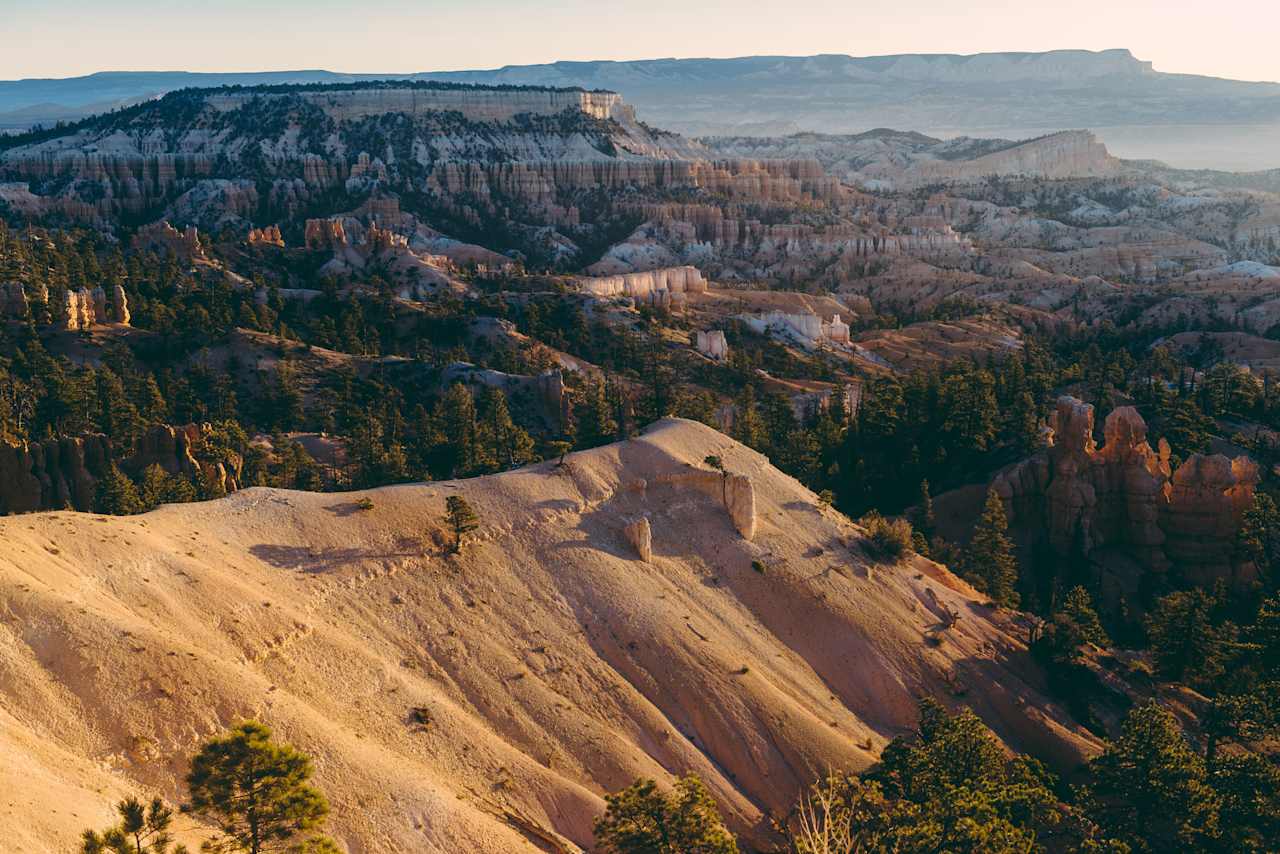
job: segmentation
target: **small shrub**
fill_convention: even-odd
[[[358,510],[365,511],[371,511],[374,507],[374,503],[371,498],[366,496],[360,498],[355,503]]]
[[[764,564],[758,560],[754,560],[750,563],[753,570],[762,575],[766,573],[766,568]]]
[[[867,530],[869,542],[879,555],[892,559],[898,559],[913,551],[913,531],[910,523],[903,519],[888,520],[876,511],[872,511],[859,520],[859,524]]]

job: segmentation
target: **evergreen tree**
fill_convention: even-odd
[[[1260,491],[1255,494],[1252,505],[1243,515],[1237,537],[1237,551],[1241,557],[1254,563],[1265,582],[1274,590],[1280,580],[1276,575],[1280,568],[1280,510],[1271,496]]]
[[[207,742],[193,759],[187,782],[190,792],[190,809],[194,814],[215,824],[220,835],[205,845],[208,852],[255,854],[285,850],[319,854],[338,851],[329,838],[313,833],[322,826],[330,810],[324,795],[309,783],[313,771],[310,759],[290,745],[274,742],[269,727],[250,720]]]
[[[1165,422],[1164,437],[1181,460],[1194,453],[1203,453],[1208,450],[1210,437],[1215,429],[1215,425],[1212,419],[1205,415],[1190,397],[1181,397],[1164,417]]]
[[[1010,431],[1014,446],[1022,453],[1030,453],[1040,441],[1040,422],[1039,415],[1033,396],[1028,392],[1021,392],[1014,401],[1013,408],[1010,415]]]
[[[1209,686],[1223,671],[1230,628],[1215,627],[1213,619],[1214,599],[1202,589],[1175,592],[1160,599],[1147,617],[1146,630],[1160,676],[1170,680],[1184,680],[1196,686]]]
[[[500,388],[486,387],[479,402],[480,421],[479,433],[487,449],[484,456],[495,460],[503,468],[511,468],[528,462],[534,458],[533,440],[525,430],[514,423],[508,407],[507,396]]]
[[[1162,852],[1180,850],[1211,850],[1220,832],[1219,816],[1220,800],[1210,787],[1205,762],[1192,750],[1173,715],[1152,701],[1135,708],[1125,719],[1119,739],[1108,745],[1103,754],[1090,763],[1091,781],[1080,791],[1080,799],[1089,817],[1109,835],[1128,844],[1134,852]]]
[[[169,831],[174,811],[157,796],[148,806],[135,798],[131,797],[117,803],[116,810],[120,817],[119,824],[101,833],[86,829],[81,836],[81,854],[186,854],[187,849],[181,845],[173,846]]]
[[[1060,608],[1054,612],[1033,648],[1041,657],[1057,665],[1078,663],[1085,644],[1109,645],[1110,641],[1092,604],[1091,598],[1085,588],[1078,586],[1068,592]]]
[[[581,449],[592,448],[614,441],[618,427],[612,416],[612,409],[606,396],[604,383],[590,379],[584,386],[576,408],[577,438],[577,447]]]
[[[459,552],[466,534],[477,529],[479,524],[477,516],[465,498],[454,494],[446,499],[446,520],[454,535],[453,543],[450,548],[450,553],[455,554]]]
[[[766,428],[757,407],[754,388],[748,383],[736,401],[731,436],[738,441],[757,450],[766,448],[767,436]]]
[[[931,495],[929,480],[921,480],[920,487],[920,494],[915,522],[915,526],[926,538],[933,536],[936,526],[936,518]]]
[[[861,776],[835,775],[816,789],[822,807],[815,813],[810,795],[808,826],[826,829],[822,836],[849,839],[850,846],[829,849],[794,846],[804,854],[868,852],[953,852],[1019,854],[1036,850],[1037,841],[1062,822],[1062,811],[1053,792],[1054,778],[1038,762],[1024,757],[1008,758],[1002,745],[972,712],[965,710],[953,716],[932,699],[920,703],[919,727],[911,738],[898,737],[884,749],[879,765]],[[793,844],[811,839],[801,820],[799,832],[792,835]],[[807,811],[802,800],[801,817]]]
[[[113,463],[98,481],[95,504],[96,512],[112,515],[130,515],[144,512],[145,508],[134,483]]]
[[[718,810],[706,787],[696,775],[690,775],[677,780],[674,791],[668,794],[660,791],[653,780],[641,780],[624,790],[606,796],[607,810],[595,823],[594,834],[599,850],[608,854],[738,854],[737,844],[721,821]]]
[[[989,490],[982,517],[976,527],[964,556],[963,567],[967,576],[979,580],[992,600],[1002,607],[1016,608],[1021,600],[1017,591],[1018,568],[1012,542],[1007,535],[1007,521],[1002,500],[994,490]]]
[[[482,457],[478,439],[478,425],[474,398],[471,391],[462,383],[454,383],[439,402],[437,418],[441,433],[447,443],[447,472],[450,477],[463,477],[476,474],[481,467]]]

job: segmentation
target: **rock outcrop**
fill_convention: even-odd
[[[0,444],[0,515],[47,510],[71,509],[88,512],[93,509],[97,480],[109,466],[110,446],[107,438],[99,434],[16,445]]]
[[[86,331],[99,324],[112,323],[129,324],[131,318],[126,291],[119,285],[112,285],[110,289],[110,299],[107,288],[100,287],[92,289],[84,288],[66,292],[65,314],[58,323],[61,327],[69,331]]]
[[[792,314],[774,310],[763,314],[738,316],[748,327],[761,334],[772,334],[788,338],[807,347],[812,347],[824,344],[848,344],[850,340],[850,327],[836,314],[828,321],[812,313]]]
[[[247,236],[247,243],[252,246],[275,246],[281,248],[285,245],[281,231],[278,225],[272,225],[260,229],[256,228],[250,230]]]
[[[757,525],[754,487],[751,478],[747,475],[704,470],[696,470],[678,474],[661,475],[656,479],[656,483],[693,488],[720,501],[726,510],[734,527],[745,540],[754,540]]]
[[[689,293],[701,293],[707,291],[707,283],[697,268],[690,266],[683,266],[612,276],[582,278],[579,282],[580,288],[583,293],[601,297],[618,297],[623,296],[646,301],[662,300],[664,293],[669,294],[668,303]]]
[[[647,563],[652,561],[652,532],[650,522],[647,517],[643,517],[626,525],[624,533],[628,541],[636,550],[641,560]]]
[[[98,479],[115,463],[127,474],[137,477],[150,465],[156,464],[171,474],[181,475],[199,483],[214,493],[231,493],[240,487],[242,462],[236,457],[216,463],[198,461],[195,453],[210,427],[192,424],[179,427],[156,425],[142,435],[127,455],[119,455],[105,436],[97,434],[15,445],[0,443],[0,515],[47,510],[71,509],[83,512],[94,511]]]
[[[1166,539],[1165,550],[1169,558],[1189,580],[1207,586],[1219,579],[1233,579],[1236,574],[1232,559],[1236,536],[1244,513],[1252,503],[1255,487],[1260,479],[1256,464],[1246,456],[1230,460],[1222,455],[1203,456],[1195,455],[1173,473],[1169,488],[1169,502],[1164,514]]]
[[[181,232],[166,221],[161,221],[140,228],[134,236],[132,245],[136,248],[167,253],[185,262],[207,257],[200,242],[198,229],[194,226],[188,226]]]
[[[696,332],[695,346],[698,351],[711,358],[721,360],[728,358],[729,348],[723,330],[714,330],[704,331],[700,330]]]
[[[1207,584],[1219,579],[1239,580],[1247,568],[1232,566],[1232,542],[1259,480],[1257,466],[1247,458],[1193,455],[1175,470],[1170,469],[1170,448],[1163,438],[1154,450],[1146,439],[1146,423],[1133,407],[1119,407],[1104,422],[1104,445],[1098,449],[1093,437],[1094,407],[1069,396],[1059,399],[1045,437],[1046,446],[1041,452],[1001,473],[991,486],[1005,502],[1013,525],[1025,532],[1042,532],[1045,543],[1057,556],[1096,558],[1107,550],[1124,554],[1145,571],[1163,573],[1174,567],[1193,580]]]

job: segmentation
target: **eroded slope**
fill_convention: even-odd
[[[587,847],[602,793],[642,776],[696,772],[709,782],[736,831],[762,838],[765,812],[785,812],[800,788],[829,766],[865,767],[894,735],[912,726],[915,698],[925,692],[973,705],[1008,743],[1071,765],[1094,745],[1041,696],[1016,630],[977,603],[963,584],[926,560],[897,567],[875,565],[863,554],[860,531],[758,455],[700,424],[667,420],[638,439],[499,476],[372,490],[373,509],[359,509],[357,496],[250,489],[218,502],[166,507],[141,517],[111,518],[62,513],[0,518],[0,792],[0,833],[27,852],[69,847],[80,827],[106,822],[111,799],[127,789],[156,789],[176,799],[185,761],[200,741],[241,716],[262,718],[315,757],[321,785],[334,803],[334,831],[350,851],[533,852],[535,835]],[[754,541],[741,537],[714,492],[663,482],[691,472],[710,453],[753,481],[756,511]],[[476,541],[455,559],[440,556],[442,504],[452,494],[464,494],[484,519]],[[654,561],[641,563],[621,529],[644,513],[652,520]],[[940,620],[941,602],[963,614],[943,645],[925,644],[925,633]],[[428,727],[410,721],[414,708],[427,710]]]

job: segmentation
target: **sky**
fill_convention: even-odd
[[[77,76],[103,70],[249,71],[315,69],[377,73],[468,69],[568,60],[838,53],[862,56],[901,53],[959,53],[1126,48],[1161,71],[1280,82],[1280,3],[1275,0],[1054,0],[964,0],[871,0],[735,0],[626,0],[381,0],[375,3],[329,0],[0,0],[0,79]]]

